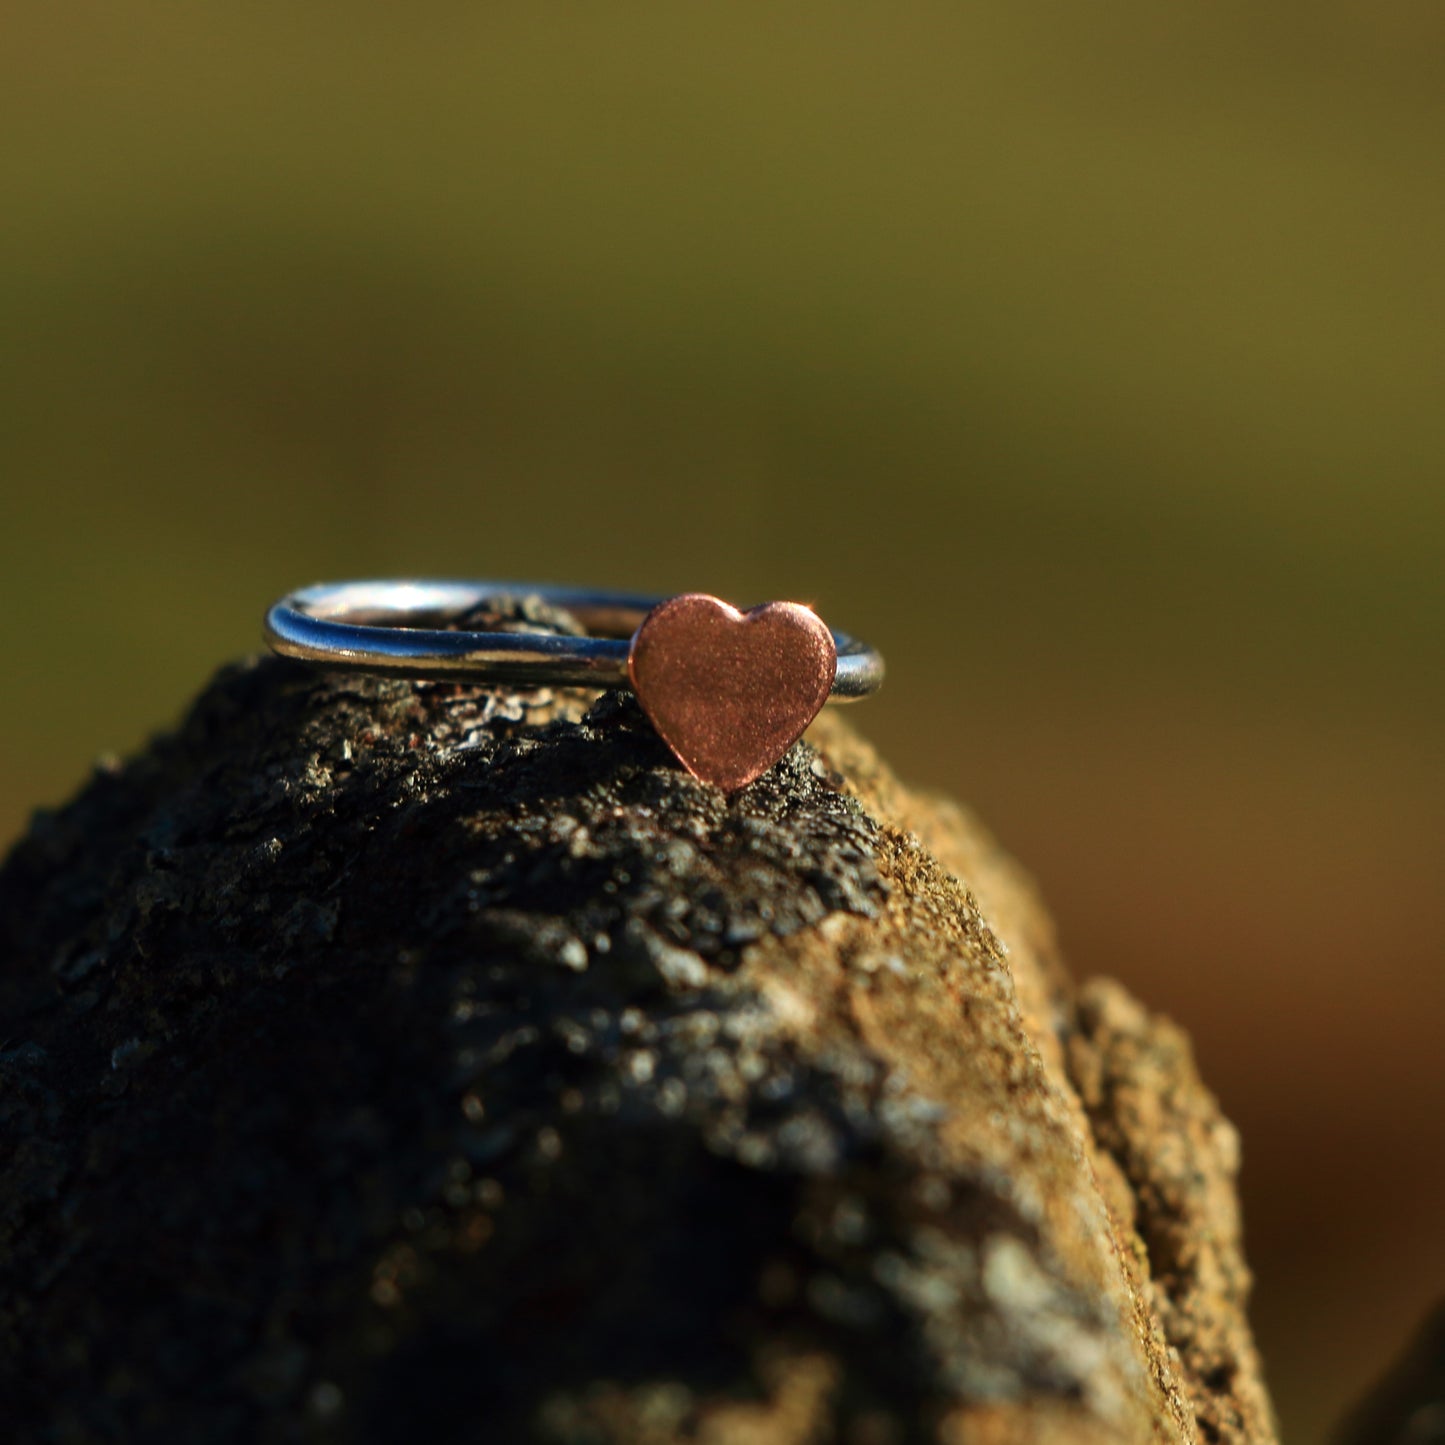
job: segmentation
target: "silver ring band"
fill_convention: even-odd
[[[642,595],[618,591],[497,581],[367,580],[313,585],[288,594],[267,611],[264,626],[265,641],[276,653],[332,669],[425,680],[498,682],[526,686],[628,687],[629,638],[646,616],[667,595]],[[463,615],[500,596],[537,598],[571,612],[590,635],[583,637],[540,634],[438,629],[437,623]],[[877,691],[885,671],[879,652],[845,633],[833,631],[838,661],[829,701],[854,701]]]

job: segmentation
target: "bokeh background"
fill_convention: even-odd
[[[73,789],[103,750],[129,750],[172,718],[220,660],[254,648],[263,605],[301,581],[374,573],[493,575],[805,600],[884,647],[892,673],[883,695],[851,715],[906,775],[973,804],[1042,881],[1076,971],[1113,973],[1192,1030],[1205,1074],[1243,1131],[1247,1243],[1258,1277],[1255,1318],[1288,1441],[1317,1441],[1445,1286],[1445,889],[1441,888],[1445,457],[1445,10],[1426,3],[936,3],[507,5],[39,0],[0,7],[0,836]]]

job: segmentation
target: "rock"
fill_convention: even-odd
[[[974,820],[949,802],[908,791],[831,709],[771,772],[730,800],[680,770],[627,693],[521,692],[325,676],[269,658],[222,671],[177,730],[33,824],[0,875],[0,1387],[10,1440],[22,1442],[544,1442],[548,1445],[752,1445],[1273,1440],[1270,1412],[1248,1330],[1235,1191],[1238,1141],[1196,1076],[1184,1036],[1107,982],[1073,988],[1031,887]]]
[[[1333,1437],[1336,1445],[1441,1445],[1445,1440],[1445,1301],[1432,1310],[1399,1360],[1348,1415]]]

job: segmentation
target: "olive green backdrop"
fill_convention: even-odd
[[[73,789],[95,757],[165,724],[219,661],[254,647],[263,605],[300,581],[373,573],[484,574],[805,601],[884,648],[892,671],[883,695],[852,713],[906,775],[972,802],[1041,879],[1076,970],[1113,972],[1192,1029],[1205,1072],[1244,1131],[1244,1193],[1260,1335],[1290,1440],[1315,1441],[1445,1284],[1445,918],[1441,535],[1445,516],[1445,12],[1428,4],[943,4],[502,4],[36,2],[0,8],[0,566],[3,576],[0,834]]]

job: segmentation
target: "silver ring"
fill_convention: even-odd
[[[527,686],[629,687],[629,640],[651,611],[670,597],[609,590],[506,581],[366,580],[312,585],[288,594],[267,610],[264,637],[274,652],[330,669],[426,680],[493,682]],[[502,596],[538,598],[572,613],[589,634],[585,637],[442,629],[438,625]],[[882,655],[848,634],[831,629],[838,658],[828,701],[854,701],[876,692],[884,677]]]

